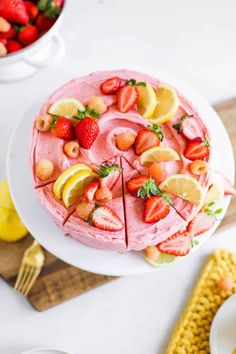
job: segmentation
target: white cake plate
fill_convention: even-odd
[[[85,246],[74,240],[64,236],[63,232],[54,224],[51,217],[38,201],[34,193],[29,161],[29,145],[33,122],[37,111],[41,104],[37,102],[34,107],[31,107],[19,123],[14,132],[10,143],[8,155],[7,173],[11,194],[16,208],[25,225],[33,236],[49,251],[64,261],[72,265],[91,272],[117,276],[149,272],[157,269],[144,262],[144,252],[129,252],[122,254],[110,251],[103,251]],[[228,135],[219,117],[210,105],[194,90],[185,84],[167,74],[163,74],[163,72],[145,70],[145,73],[149,74],[175,87],[187,97],[199,111],[200,115],[212,134],[212,166],[214,170],[222,172],[226,176],[232,181],[234,177],[234,161],[232,149]],[[193,249],[187,257],[204,243],[216,229],[221,221],[217,221],[213,228],[203,235],[198,237],[199,245]],[[224,208],[220,218],[223,218],[230,201],[230,197],[224,197],[220,207]]]

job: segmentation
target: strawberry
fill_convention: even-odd
[[[30,19],[30,20],[34,20],[37,17],[38,13],[38,9],[36,5],[30,1],[25,1],[25,6]]]
[[[90,149],[96,139],[99,132],[99,128],[98,124],[96,120],[90,117],[86,117],[80,121],[76,127],[75,133],[80,145],[85,149]]]
[[[89,223],[94,226],[100,229],[113,232],[122,230],[124,226],[123,222],[121,220],[117,214],[109,207],[107,206],[100,206],[96,208],[91,217]]]
[[[189,140],[192,140],[198,137],[203,138],[203,134],[202,130],[197,121],[194,117],[190,116],[187,117],[182,123],[182,128],[181,132],[184,137]]]
[[[103,164],[105,165],[100,164],[102,165],[99,165],[99,172],[98,170],[99,177],[99,181],[100,187],[106,187],[111,190],[114,187],[118,180],[120,176],[122,169],[117,166],[119,165],[115,164],[111,164],[113,165],[107,164]]]
[[[11,27],[8,31],[4,33],[0,33],[0,39],[4,39],[6,40],[13,39],[16,35],[17,33],[15,29],[13,28],[15,27]]]
[[[93,201],[94,199],[95,193],[99,187],[99,183],[96,181],[92,181],[94,182],[89,183],[85,189],[84,188],[84,192],[83,195],[86,201],[89,202]]]
[[[135,137],[134,133],[130,132],[124,132],[117,135],[115,141],[116,139],[116,144],[119,150],[124,151],[125,151],[131,148],[134,143],[135,139]]]
[[[197,236],[207,231],[213,226],[215,222],[215,218],[214,215],[210,215],[203,211],[200,211],[192,220],[188,225],[187,227],[187,231],[194,236]]]
[[[29,17],[27,13],[25,5],[23,0],[1,0],[0,3],[0,16],[4,17],[7,20],[11,21],[11,22],[20,24],[25,25],[29,22]]]
[[[144,214],[143,219],[144,217],[144,222],[149,223],[157,222],[162,219],[163,219],[169,214],[170,210],[170,204],[160,196],[152,196],[146,200],[144,210]]]
[[[57,18],[55,17],[51,18],[47,18],[44,14],[45,13],[40,13],[36,19],[36,20],[35,24],[38,29],[40,33],[43,33],[47,31],[52,27],[55,22]]]
[[[38,28],[31,24],[29,24],[27,25],[21,29],[18,35],[18,38],[21,43],[26,46],[31,44],[36,41],[39,37]]]
[[[192,247],[192,244],[190,235],[185,231],[181,232],[178,232],[166,240],[158,244],[157,247],[159,251],[165,253],[177,256],[183,256],[187,255],[190,251]]]
[[[56,118],[51,127],[53,135],[54,135],[58,138],[66,140],[73,140],[74,138],[74,128],[72,122],[68,119],[62,116],[58,116],[60,117]]]
[[[119,89],[117,95],[117,100],[118,110],[123,113],[129,112],[128,111],[132,108],[133,108],[136,103],[137,103],[139,96],[139,92],[137,86],[125,85]]]
[[[155,124],[152,125],[148,127],[143,129],[137,134],[134,145],[134,150],[136,155],[140,155],[145,151],[153,147],[161,145],[160,144],[160,143],[163,139],[163,133],[160,126]]]
[[[184,152],[184,156],[188,159],[193,161],[196,160],[201,160],[209,157],[210,150],[210,146],[208,138],[207,138],[204,140],[203,140],[199,137],[187,142],[186,148]]]
[[[7,44],[7,40],[5,39],[0,39],[0,43],[2,43],[5,47]]]
[[[213,175],[214,180],[223,186],[224,190],[224,194],[227,195],[235,195],[236,193],[236,189],[232,184],[224,175],[219,172],[216,172],[214,176]]]
[[[121,84],[121,79],[118,77],[113,77],[106,80],[106,81],[101,84],[100,88],[103,94],[107,95],[108,94],[114,94],[120,88]]]
[[[8,53],[12,53],[18,51],[22,49],[22,46],[18,41],[14,40],[11,40],[7,41],[7,47]]]
[[[132,196],[137,196],[137,192],[144,184],[144,183],[148,181],[149,177],[147,176],[140,175],[140,176],[135,177],[130,180],[126,183],[127,188]]]

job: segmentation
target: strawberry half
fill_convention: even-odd
[[[190,251],[192,247],[192,244],[190,235],[185,231],[181,232],[178,232],[166,240],[158,244],[157,247],[159,251],[165,253],[177,256],[183,256],[187,255]]]
[[[139,92],[137,86],[125,85],[124,86],[120,88],[117,94],[117,100],[118,110],[123,113],[125,113],[129,111],[137,102],[139,97]]]
[[[214,215],[212,216],[202,211],[200,211],[192,220],[188,225],[187,230],[188,232],[194,236],[197,236],[207,231],[213,226],[215,222],[215,218]]]
[[[99,183],[96,181],[89,183],[87,187],[84,190],[84,191],[83,195],[86,201],[89,202],[93,201],[94,199],[95,194],[97,190],[99,187]]]
[[[122,230],[124,226],[124,225],[120,218],[119,217],[110,207],[106,206],[100,206],[95,209],[90,219],[89,224],[94,226],[100,229],[113,232]]]
[[[57,137],[58,138],[65,140],[73,140],[74,138],[74,127],[71,121],[68,119],[62,116],[61,116],[57,118],[56,118],[51,127],[53,135]]]
[[[203,133],[197,121],[194,117],[193,117],[190,116],[185,119],[184,119],[182,123],[182,127],[181,132],[184,137],[189,140],[192,140],[198,137],[203,138]]]
[[[106,80],[106,81],[101,84],[100,88],[103,94],[107,95],[109,94],[113,94],[117,91],[118,91],[121,85],[121,79],[118,77],[113,77]]]
[[[7,20],[11,21],[11,22],[20,24],[24,25],[28,23],[29,21],[29,17],[23,0],[1,0],[0,3],[0,16],[4,17]]]
[[[130,180],[126,183],[127,189],[129,190],[130,194],[137,197],[137,192],[144,184],[149,178],[150,177],[141,175],[136,177],[135,177]]]
[[[153,223],[165,218],[169,213],[170,211],[170,204],[165,200],[161,197],[157,196],[152,196],[146,200],[144,210],[144,222],[149,223]]]
[[[145,151],[153,147],[161,145],[160,144],[160,143],[163,139],[163,133],[159,125],[153,124],[153,125],[141,130],[137,135],[134,144],[134,150],[136,155],[140,155]]]
[[[207,138],[204,140],[199,137],[196,138],[188,142],[186,148],[184,152],[184,156],[188,159],[193,161],[199,159],[197,160],[202,160],[205,158],[209,157],[210,149],[210,147],[209,142]]]
[[[100,187],[105,187],[111,190],[114,187],[118,180],[120,176],[122,169],[117,166],[119,165],[115,164],[112,165],[108,164],[101,165],[103,164],[99,165],[99,169],[98,173],[100,178],[99,177],[99,181]]]

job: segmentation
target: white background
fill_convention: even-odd
[[[17,122],[32,103],[48,95],[61,84],[81,74],[112,65],[120,68],[141,66],[163,69],[188,82],[202,93],[212,103],[236,95],[236,23],[235,19],[236,5],[235,0],[198,0],[161,0],[68,0],[68,7],[61,31],[66,43],[67,51],[63,61],[51,68],[44,70],[27,80],[14,84],[0,84],[0,179],[5,177],[7,147],[11,133]],[[57,346],[68,350],[75,354],[91,354],[96,352],[106,354],[163,354],[172,329],[185,304],[204,261],[211,250],[221,247],[236,249],[235,227],[216,234],[197,252],[174,268],[145,275],[132,276],[117,280],[56,307],[43,313],[38,313],[32,309],[25,299],[14,293],[10,287],[0,280],[0,354],[18,354],[27,349],[38,346]]]

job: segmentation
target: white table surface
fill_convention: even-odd
[[[236,5],[234,0],[217,1],[171,0],[162,1],[158,0],[69,0],[65,21],[61,30],[67,46],[67,51],[64,60],[54,67],[44,70],[27,80],[19,83],[0,85],[0,179],[5,178],[7,144],[16,123],[34,101],[45,97],[60,85],[72,78],[86,72],[112,65],[118,68],[135,65],[161,68],[183,79],[203,93],[212,103],[236,95],[236,26],[235,15]],[[40,314],[32,309],[25,299],[16,293],[0,279],[0,354],[18,354],[27,349],[38,346],[57,346],[68,350],[75,354],[90,354],[94,353],[113,354],[162,354],[174,325],[186,302],[204,261],[211,251],[219,247],[230,248],[236,250],[236,225],[213,236],[200,251],[171,269],[138,276],[131,276],[117,280]]]

